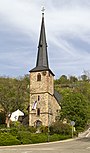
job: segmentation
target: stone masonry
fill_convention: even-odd
[[[30,77],[30,107],[29,124],[30,126],[34,126],[36,121],[38,120],[41,121],[42,125],[47,126],[49,125],[47,124],[50,124],[55,121],[55,117],[57,116],[57,110],[60,110],[60,106],[57,102],[57,101],[54,96],[54,79],[52,75],[49,71],[44,72],[47,74],[43,75],[43,70],[42,72],[31,72]],[[35,110],[32,110],[33,103],[35,103],[33,102],[37,101],[37,106]],[[37,81],[37,77],[38,73],[42,74],[41,75],[41,81]],[[37,112],[37,108],[41,109],[40,110],[40,114],[38,117]],[[39,99],[38,101],[38,97],[39,95]]]
[[[49,69],[48,59],[47,46],[45,30],[44,19],[44,13],[42,13],[42,19],[40,35],[37,58],[36,67],[31,70],[30,71],[30,101],[29,118],[29,126],[39,126],[41,125],[48,126],[53,122],[55,122],[55,119],[57,115],[58,111],[59,109],[60,111],[60,106],[58,98],[60,96],[57,96],[58,94],[55,95],[56,92],[54,90],[54,76],[53,72]]]

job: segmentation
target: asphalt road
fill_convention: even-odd
[[[90,153],[90,137],[86,138],[73,140],[63,141],[51,143],[41,144],[35,145],[37,144],[33,145],[28,145],[18,146],[4,147],[0,147],[0,153]]]

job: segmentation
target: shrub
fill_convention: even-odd
[[[32,143],[31,138],[31,133],[26,131],[19,131],[17,135],[17,139],[22,143],[20,144],[31,144]]]
[[[31,127],[27,127],[27,131],[32,132],[30,133],[35,133],[37,129],[35,127],[29,126]]]
[[[58,134],[54,134],[49,136],[49,141],[52,141],[50,142],[54,141],[58,141],[68,139],[72,137],[69,135],[62,135]]]
[[[77,127],[76,129],[78,133],[81,132],[85,131],[84,130],[84,128],[82,127]]]
[[[41,133],[48,133],[48,127],[46,126],[41,126],[40,129]]]
[[[18,128],[10,128],[10,129],[9,133],[14,136],[17,136],[18,132]]]
[[[0,124],[0,130],[4,128],[6,128],[6,124]]]
[[[10,129],[8,128],[1,128],[0,131],[0,133],[9,133],[10,131]]]
[[[47,135],[46,134],[38,133],[40,134],[37,133],[35,134],[31,134],[31,137],[32,143],[38,143],[47,142]]]
[[[4,146],[13,145],[17,145],[21,144],[19,140],[14,136],[10,135],[12,134],[6,133],[1,133],[0,136],[0,146]]]
[[[47,136],[48,135],[44,134],[39,133],[41,134],[26,132],[28,131],[23,132],[25,131],[21,131],[19,132],[18,133],[17,138],[21,143],[22,144],[27,144],[38,143],[47,142]]]
[[[18,129],[22,127],[23,125],[18,121],[13,122],[15,121],[11,122],[11,127],[14,128],[18,128]]]
[[[71,135],[71,126],[67,124],[63,124],[62,122],[58,121],[56,122],[54,122],[50,127],[50,132],[51,134],[55,134],[56,132],[56,134],[67,135]]]
[[[17,129],[11,128],[13,129],[9,129],[8,132],[5,132],[5,129],[3,133],[1,131],[0,138],[0,145],[3,146],[11,145],[26,144],[31,144],[38,143],[47,142],[49,137],[49,141],[57,141],[69,138],[71,137],[68,135],[55,134],[51,135],[50,134],[48,135],[44,133],[32,133],[28,131],[17,131]]]

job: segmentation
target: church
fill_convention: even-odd
[[[49,67],[48,54],[47,49],[47,45],[45,29],[44,16],[44,12],[42,12],[42,17],[41,26],[39,42],[38,49],[36,65],[34,68],[29,71],[30,73],[30,99],[29,116],[29,126],[35,126],[37,127],[42,125],[44,126],[48,126],[55,122],[56,118],[57,117],[60,110],[61,109],[60,104],[60,95],[54,89],[54,74]]]

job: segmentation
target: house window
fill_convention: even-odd
[[[39,72],[37,76],[37,81],[41,81],[41,74]]]
[[[40,108],[38,108],[37,111],[37,116],[40,116]]]

